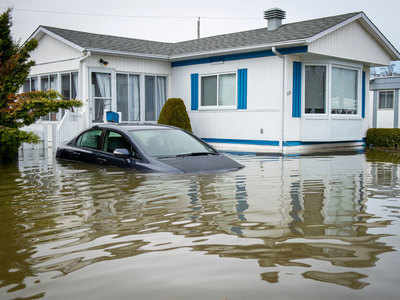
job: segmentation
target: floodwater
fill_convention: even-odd
[[[247,167],[239,171],[221,174],[191,175],[139,174],[129,170],[55,161],[51,156],[42,156],[40,150],[23,153],[16,164],[0,166],[0,299],[215,299],[220,300],[245,299],[400,299],[400,204],[399,165],[392,160],[373,156],[371,160],[364,154],[287,157],[229,155]]]

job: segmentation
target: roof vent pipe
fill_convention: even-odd
[[[268,27],[266,28],[270,31],[275,30],[281,26],[282,24],[282,20],[286,18],[286,12],[279,8],[272,8],[265,11],[264,12],[264,20],[265,18],[268,22]]]

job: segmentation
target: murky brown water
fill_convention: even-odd
[[[188,175],[139,174],[126,170],[58,162],[35,153],[25,153],[17,165],[0,166],[0,299],[274,299],[400,299],[399,251],[400,243],[400,206],[399,165],[388,162],[367,162],[364,154],[283,158],[277,157],[231,156],[247,167],[238,172],[207,175]]]

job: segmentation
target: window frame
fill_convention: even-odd
[[[237,71],[228,71],[224,72],[210,73],[199,74],[199,104],[198,109],[201,110],[228,110],[237,109],[237,98],[238,92],[237,75]],[[220,75],[235,75],[235,91],[234,104],[232,105],[219,105],[219,93],[220,95],[219,86],[219,79]],[[217,87],[216,91],[217,95],[217,104],[215,105],[202,105],[202,78],[205,77],[209,77],[212,76],[217,76]]]
[[[117,80],[118,74],[127,75],[128,77],[128,100],[129,98],[129,75],[133,75],[138,76],[139,82],[139,120],[129,121],[131,120],[125,121],[122,120],[122,113],[120,122],[127,123],[136,123],[141,122],[142,115],[142,77],[140,73],[134,72],[119,71],[115,71],[115,104],[116,110],[114,111],[118,112],[118,89]],[[128,119],[129,117],[129,107],[128,105]]]
[[[315,63],[309,62],[311,63],[304,63],[304,65],[302,69],[302,78],[304,78],[304,80],[302,80],[302,96],[304,100],[302,105],[302,110],[303,114],[306,118],[315,119],[325,119],[329,117],[330,105],[329,106],[330,94],[330,65],[327,63]],[[326,71],[325,86],[325,101],[324,105],[325,113],[306,113],[306,97],[305,99],[306,93],[306,67],[309,66],[321,66],[325,67]]]
[[[394,110],[394,104],[395,90],[390,89],[386,89],[384,90],[379,90],[378,93],[378,102],[377,109],[381,111],[387,111]],[[381,92],[387,93],[390,92],[393,94],[392,107],[390,108],[386,107],[382,108],[380,108],[380,96]]]
[[[361,120],[362,118],[361,113],[362,109],[361,104],[362,106],[362,77],[363,65],[354,63],[349,63],[338,60],[328,59],[313,60],[311,59],[304,59],[302,66],[302,85],[301,87],[302,91],[301,93],[302,119],[306,120],[319,119],[323,120],[334,119],[342,119]],[[346,68],[356,70],[358,71],[357,90],[357,110],[358,108],[357,114],[332,114],[331,111],[332,68],[333,67]],[[325,65],[327,68],[326,93],[326,114],[311,114],[305,113],[305,67],[308,65],[314,65],[318,66]]]
[[[357,107],[356,114],[341,114],[333,113],[331,112],[332,108],[331,106],[332,102],[332,75],[330,76],[329,85],[329,115],[331,115],[333,119],[334,118],[339,119],[344,118],[348,119],[349,118],[354,118],[358,119],[361,118],[361,112],[362,108],[361,108],[362,86],[361,82],[362,80],[362,68],[357,67],[353,66],[340,64],[336,63],[332,63],[331,65],[330,63],[330,74],[332,74],[332,70],[334,67],[344,69],[353,70],[357,72],[357,99],[356,97]]]
[[[101,128],[91,128],[83,132],[76,138],[74,142],[74,146],[79,149],[89,149],[95,151],[102,151],[103,147],[104,141],[105,130]],[[81,147],[83,146],[78,145],[78,143],[82,136],[87,133],[93,131],[101,131],[100,137],[99,140],[99,148]]]
[[[146,76],[154,77],[156,81],[157,77],[165,77],[165,91],[166,97],[165,101],[167,101],[169,97],[168,95],[169,87],[168,89],[169,81],[169,77],[167,74],[159,73],[161,74],[155,73],[141,73],[143,76],[140,76],[141,80],[143,80],[143,103],[141,99],[140,100],[140,104],[144,106],[140,107],[141,112],[139,121],[130,121],[132,122],[141,123],[139,122],[153,123],[157,123],[158,119],[156,116],[156,120],[146,120],[146,108],[147,104],[146,97]],[[154,86],[154,92],[156,92],[156,83]],[[141,82],[139,83],[140,89],[142,88]],[[143,116],[142,113],[142,108],[143,108]]]

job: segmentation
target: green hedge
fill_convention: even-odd
[[[192,132],[191,124],[186,109],[185,105],[182,99],[178,98],[169,98],[164,105],[160,113],[158,121],[159,124],[169,125],[181,128],[190,132]]]
[[[400,129],[398,128],[370,128],[367,132],[366,140],[366,144],[375,146],[380,147],[387,147],[396,148],[400,147]]]

